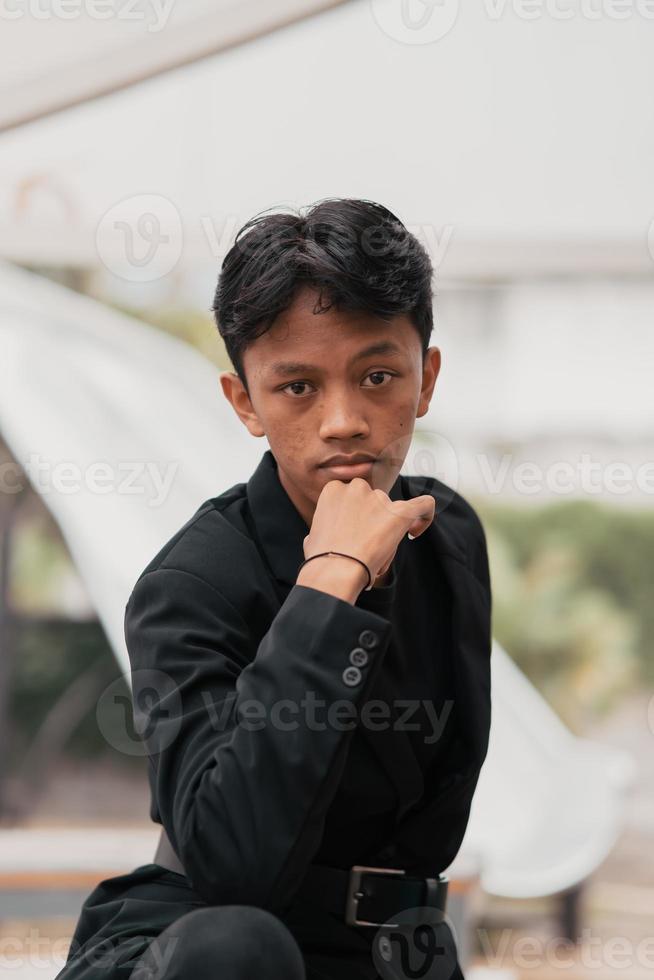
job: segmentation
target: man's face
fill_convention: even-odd
[[[292,305],[276,318],[271,328],[248,347],[242,361],[250,392],[249,397],[236,373],[226,372],[219,376],[224,393],[252,435],[267,437],[278,467],[280,481],[309,526],[322,489],[329,480],[362,477],[372,486],[388,492],[397,478],[410,445],[416,418],[426,414],[440,366],[440,349],[428,348],[423,370],[419,334],[406,315],[386,321],[366,313],[339,312],[333,307],[325,312],[313,314],[319,291],[307,286],[298,293]],[[323,463],[329,456],[370,453],[375,461],[351,472],[331,469]],[[370,346],[388,344],[388,350],[363,354]]]

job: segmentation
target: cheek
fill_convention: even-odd
[[[295,423],[279,423],[270,427],[267,431],[267,436],[270,443],[278,448],[278,454],[287,460],[287,466],[289,470],[299,463],[304,457],[305,451],[310,442],[304,428]]]
[[[404,393],[393,402],[392,406],[393,424],[405,428],[415,422],[418,403],[418,397],[412,392],[410,396]]]

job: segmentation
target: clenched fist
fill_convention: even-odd
[[[416,538],[429,527],[435,516],[435,499],[430,495],[423,495],[407,500],[392,500],[382,489],[373,489],[364,478],[355,478],[350,481],[332,480],[325,484],[317,502],[309,534],[304,539],[303,546],[305,558],[325,552],[336,551],[358,558],[365,563],[370,570],[373,582],[383,576],[390,567],[400,542],[407,532]],[[352,567],[347,574],[355,577],[357,566],[360,574],[354,579],[359,585],[357,595],[367,583],[367,576],[362,566],[346,558],[338,559],[331,556],[312,562],[301,570],[300,576],[312,565],[317,566],[324,562],[338,562],[343,574],[345,563]]]

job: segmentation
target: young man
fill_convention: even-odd
[[[441,877],[460,847],[488,742],[490,715],[491,594],[484,531],[466,500],[435,478],[400,475],[416,421],[428,410],[440,366],[440,351],[428,345],[432,330],[431,264],[423,247],[388,210],[367,200],[336,199],[319,202],[304,215],[268,214],[247,222],[223,263],[213,309],[235,371],[220,374],[222,390],[250,434],[270,443],[251,478],[206,501],[141,572],[126,607],[125,628],[131,663],[135,716],[148,750],[153,819],[165,828],[153,862],[100,883],[85,902],[62,976],[67,980],[253,978],[361,980],[380,977],[462,978],[453,934],[446,917],[446,880]]]

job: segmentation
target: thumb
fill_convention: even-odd
[[[414,513],[414,517],[408,529],[408,538],[415,539],[425,532],[434,520],[436,507],[436,502],[433,496],[426,494],[412,499],[410,502]]]

